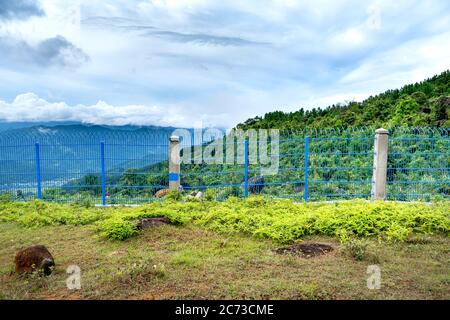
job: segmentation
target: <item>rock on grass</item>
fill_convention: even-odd
[[[55,265],[53,257],[46,247],[42,245],[35,245],[30,247],[23,249],[17,252],[15,256],[15,269],[16,273],[20,274],[25,273],[30,273],[36,271],[44,274],[45,275],[51,275],[52,269]]]

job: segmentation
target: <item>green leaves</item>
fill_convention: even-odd
[[[202,214],[193,214],[191,221],[204,227],[221,232],[227,232],[244,233],[259,237],[271,238],[281,242],[291,242],[307,235],[322,235],[337,236],[344,242],[354,237],[364,237],[377,236],[392,241],[405,241],[411,232],[424,233],[439,233],[450,234],[450,202],[444,202],[440,205],[436,204],[400,203],[388,202],[372,202],[360,200],[335,203],[325,203],[301,204],[286,200],[273,199],[269,201],[260,197],[253,197],[246,201],[228,201],[217,204]]]
[[[114,240],[124,240],[130,238],[138,232],[133,223],[120,217],[117,216],[101,221],[97,223],[97,229],[100,233],[101,236]]]
[[[252,197],[245,201],[234,198],[221,202],[210,201],[190,202],[178,202],[170,200],[159,203],[151,203],[138,207],[89,208],[40,202],[24,203],[0,203],[0,222],[16,222],[25,227],[41,227],[47,225],[80,225],[93,224],[102,237],[117,240],[124,240],[138,234],[134,224],[139,218],[166,217],[177,225],[192,223],[208,229],[226,233],[241,233],[261,238],[270,238],[283,243],[289,243],[309,235],[325,235],[339,238],[343,243],[355,238],[376,237],[390,241],[405,241],[413,233],[431,234],[435,233],[450,234],[450,200],[431,204],[421,203],[375,202],[362,200],[346,201],[331,203],[298,203],[285,199],[267,199],[260,196]]]

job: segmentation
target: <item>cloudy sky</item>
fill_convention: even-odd
[[[370,95],[426,78],[450,68],[450,4],[449,0],[405,1],[316,0],[312,1],[290,0],[126,0],[0,0],[0,119],[10,121],[80,121],[98,124],[170,125],[187,127],[203,125],[230,127],[248,118],[275,110],[292,111],[354,100],[359,101]]]

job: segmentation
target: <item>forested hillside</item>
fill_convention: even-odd
[[[441,74],[419,83],[405,85],[402,89],[389,90],[384,93],[369,98],[362,102],[353,102],[343,105],[333,105],[323,109],[315,108],[306,111],[302,108],[295,112],[286,113],[279,111],[270,112],[261,117],[252,118],[238,125],[237,128],[247,129],[252,128],[277,128],[281,129],[304,128],[345,127],[370,125],[387,127],[396,125],[409,126],[427,126],[450,127],[450,71],[446,71]]]

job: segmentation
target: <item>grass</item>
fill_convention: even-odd
[[[24,228],[17,221],[0,222],[0,298],[5,299],[234,299],[450,299],[450,238],[443,235],[412,234],[405,242],[388,243],[374,237],[367,238],[362,259],[358,260],[334,237],[319,235],[305,236],[305,240],[331,244],[337,249],[324,256],[309,258],[276,254],[272,251],[280,246],[280,242],[269,238],[260,239],[237,232],[228,233],[212,231],[191,223],[180,226],[164,226],[148,229],[124,241],[111,241],[100,236],[91,225],[46,225],[35,228]],[[56,269],[50,277],[20,276],[12,274],[14,254],[19,248],[37,243],[46,245],[55,257]],[[74,264],[81,268],[81,290],[69,291],[65,282],[68,276],[65,271],[68,266]],[[375,263],[381,267],[381,290],[367,290],[367,266]]]

